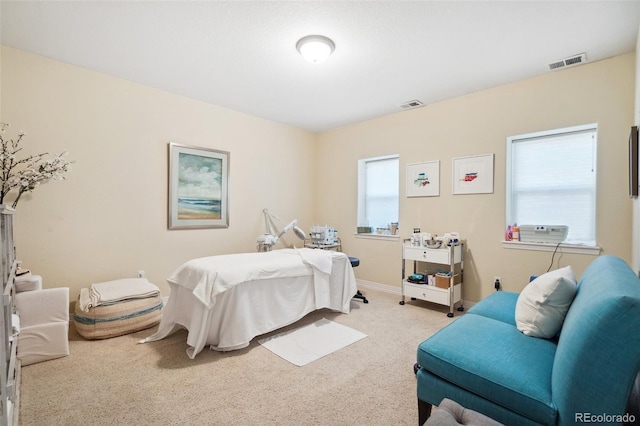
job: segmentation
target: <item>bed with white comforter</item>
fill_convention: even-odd
[[[192,360],[207,344],[214,350],[227,351],[245,348],[254,337],[277,329],[297,321],[314,310],[325,308],[349,314],[351,298],[357,293],[355,277],[348,257],[340,252],[304,248],[275,250],[270,252],[233,254],[207,257],[190,260],[177,269],[168,279],[171,291],[157,332],[140,342],[143,343],[162,339],[182,328],[188,329],[187,354]]]

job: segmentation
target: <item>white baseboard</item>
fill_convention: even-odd
[[[358,288],[366,288],[400,296],[402,296],[402,290],[400,287],[392,286],[375,282],[360,279],[356,279],[357,284]]]

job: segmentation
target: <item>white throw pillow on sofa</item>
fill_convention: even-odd
[[[575,296],[577,289],[577,284],[571,267],[567,266],[544,274],[530,282],[519,295],[515,311],[515,316],[517,328],[526,335],[535,337],[550,338],[555,336],[560,330],[567,312]]]

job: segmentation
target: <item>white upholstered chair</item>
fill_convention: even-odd
[[[20,327],[17,356],[21,361],[23,366],[62,357],[69,355],[68,329],[69,325],[69,288],[64,287],[20,292],[15,295],[16,312],[19,317]]]

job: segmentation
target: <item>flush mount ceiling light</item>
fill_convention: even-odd
[[[324,36],[318,35],[311,35],[302,38],[297,42],[296,47],[304,59],[311,63],[317,64],[325,61],[335,49],[335,45],[332,40]]]

